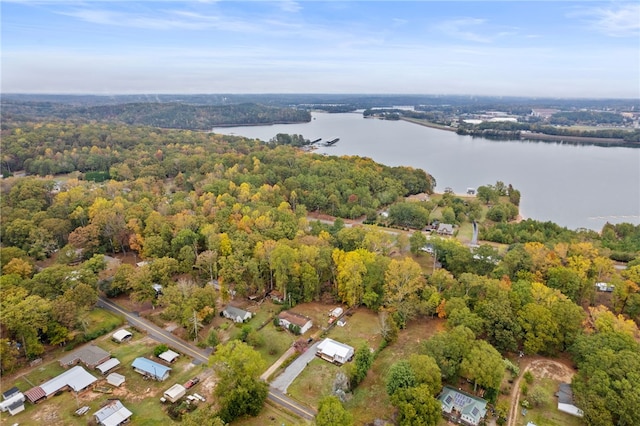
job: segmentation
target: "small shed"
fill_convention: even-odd
[[[135,371],[143,375],[155,379],[153,380],[162,381],[166,380],[169,376],[169,374],[172,369],[163,365],[143,357],[138,357],[133,361],[132,366]]]
[[[5,400],[9,399],[10,398],[16,394],[21,392],[20,391],[16,386],[15,388],[15,386],[11,388],[2,393],[2,399]]]
[[[125,376],[122,375],[117,373],[110,373],[106,378],[108,384],[117,387],[121,386],[126,380]]]
[[[181,355],[171,350],[168,350],[158,355],[158,357],[166,362],[171,363],[175,362],[175,360]]]
[[[342,307],[336,307],[330,312],[329,316],[335,318],[336,318],[340,317],[343,313],[344,311]]]
[[[241,323],[247,321],[251,319],[252,315],[251,313],[242,309],[228,304],[222,312],[222,315],[227,318],[232,320],[237,323]]]
[[[183,385],[179,384],[174,384],[174,385],[164,392],[164,397],[169,401],[173,403],[174,403],[183,397],[186,393],[186,389]]]
[[[110,359],[101,364],[96,367],[103,375],[108,373],[111,370],[117,366],[120,365],[120,361],[116,358],[110,358]]]
[[[289,311],[282,311],[278,316],[279,323],[282,327],[287,328],[291,325],[299,326],[300,330],[300,334],[304,334],[312,327],[313,323],[311,319],[305,316]]]
[[[329,338],[325,338],[317,347],[316,355],[330,362],[341,365],[351,360],[354,354],[354,348],[348,345],[341,343]]]
[[[97,424],[103,426],[118,426],[127,423],[130,419],[133,413],[129,410],[118,400],[113,400],[93,414]]]
[[[124,342],[132,338],[132,333],[125,329],[121,329],[112,334],[112,338],[115,342],[120,343]]]

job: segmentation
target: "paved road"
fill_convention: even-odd
[[[127,321],[138,329],[146,331],[152,337],[160,342],[171,346],[197,361],[207,363],[209,357],[209,353],[179,338],[131,312],[126,310],[107,299],[100,296],[96,305],[118,314],[124,316]],[[306,420],[313,420],[316,414],[315,410],[300,403],[288,397],[278,390],[270,386],[268,399]]]
[[[295,379],[304,369],[311,360],[313,360],[317,351],[317,347],[320,342],[316,342],[290,364],[276,379],[271,382],[271,386],[286,394],[288,388]]]

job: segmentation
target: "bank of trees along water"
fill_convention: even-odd
[[[622,273],[613,267],[608,246],[635,256],[638,227],[607,228],[602,238],[594,233],[551,232],[544,224],[530,223],[540,228],[529,232],[540,240],[515,241],[506,254],[484,245],[474,253],[454,239],[432,239],[441,267],[426,277],[416,258],[408,255],[408,236],[362,227],[344,227],[340,220],[332,226],[307,219],[308,211],[319,211],[347,218],[368,215],[411,194],[432,192],[434,181],[425,171],[385,166],[357,157],[338,158],[304,153],[287,146],[209,134],[116,125],[78,125],[52,123],[5,126],[3,137],[3,163],[33,171],[34,164],[71,162],[73,174],[60,178],[23,177],[2,179],[1,260],[2,373],[12,370],[22,359],[40,356],[46,345],[92,337],[81,335],[86,316],[101,289],[111,296],[126,294],[136,301],[150,301],[163,308],[165,317],[186,326],[195,314],[204,325],[214,316],[214,299],[219,296],[207,282],[218,280],[225,301],[233,290],[238,298],[278,289],[292,305],[329,296],[349,306],[363,306],[382,313],[385,345],[393,344],[398,331],[411,321],[437,316],[447,319],[448,330],[425,343],[420,355],[429,357],[450,384],[462,375],[495,396],[505,364],[496,361],[509,352],[522,350],[530,354],[556,355],[571,349],[582,369],[578,380],[627,380],[596,395],[586,386],[576,386],[585,413],[600,413],[600,400],[608,401],[611,419],[636,419],[615,402],[633,396],[628,389],[640,389],[639,377],[616,370],[599,371],[598,362],[582,353],[585,338],[602,354],[615,352],[624,363],[637,347],[629,344],[640,309],[640,265],[634,260]],[[421,390],[437,391],[413,366],[414,384],[393,392],[392,401],[408,420],[414,412],[432,413],[433,401]],[[98,275],[104,267],[103,253],[133,253],[149,263],[140,267],[120,265],[111,280],[99,282]],[[484,189],[477,203],[495,202],[495,192],[501,202],[515,205],[515,190],[496,183]],[[475,203],[460,203],[453,196],[443,197],[455,220],[468,220],[478,212]],[[590,307],[595,301],[595,281],[615,284],[610,309]],[[252,381],[228,381],[230,402],[244,391],[260,396],[264,391]],[[86,170],[108,172],[111,179],[98,184],[81,178]],[[39,271],[34,263],[55,254],[58,263]],[[503,236],[522,234],[521,228],[498,228]],[[163,295],[156,297],[153,283],[164,285]],[[231,404],[223,419],[237,415]],[[255,406],[245,406],[247,414],[255,414]],[[478,356],[488,361],[481,364],[474,361]]]

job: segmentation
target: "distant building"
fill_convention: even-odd
[[[298,326],[300,329],[300,334],[304,334],[311,328],[313,324],[311,319],[302,315],[289,311],[282,311],[278,316],[279,323],[282,327],[287,328],[292,324]]]
[[[595,285],[598,291],[605,292],[613,292],[615,288],[615,286],[609,283],[601,282],[599,282],[595,284]]]
[[[118,400],[113,400],[109,402],[101,409],[94,413],[94,418],[97,424],[103,426],[118,426],[127,423],[130,419],[133,413],[129,410]]]
[[[438,226],[437,230],[437,234],[442,235],[449,235],[449,236],[453,235],[454,231],[453,230],[453,225],[451,224],[440,223]]]
[[[442,412],[444,417],[454,422],[469,426],[478,426],[486,414],[486,409],[487,401],[448,386],[445,386],[438,398],[442,405]]]

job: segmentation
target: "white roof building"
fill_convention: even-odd
[[[341,343],[329,338],[326,338],[318,345],[316,355],[332,363],[343,364],[349,361],[354,356],[354,348],[348,345]]]
[[[125,329],[121,329],[112,334],[112,339],[116,341],[120,343],[132,337],[132,333]]]
[[[168,400],[173,403],[177,401],[184,396],[186,392],[186,388],[183,385],[179,384],[174,384],[174,385],[164,392],[164,397]]]
[[[173,363],[179,356],[179,354],[171,350],[168,350],[157,356],[161,359],[169,363]]]
[[[120,361],[116,358],[110,358],[110,359],[101,364],[96,367],[103,375],[107,373],[110,370],[114,368],[119,365],[120,365]]]
[[[25,392],[25,396],[33,403],[35,403],[43,398],[47,398],[59,391],[64,390],[67,386],[74,391],[79,392],[89,387],[89,386],[97,381],[97,379],[80,366],[75,366],[56,377],[48,381]]]
[[[128,422],[133,413],[129,410],[118,400],[115,400],[110,402],[101,409],[94,413],[94,417],[97,423],[102,426],[118,426]]]
[[[107,382],[111,385],[117,387],[118,387],[124,383],[126,379],[123,375],[116,373],[110,373],[106,378]]]

